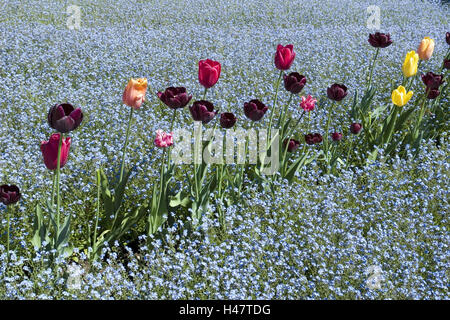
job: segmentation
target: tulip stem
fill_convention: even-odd
[[[130,129],[133,115],[134,109],[135,108],[131,108],[130,114],[129,117],[128,125],[126,133],[126,138],[124,146],[122,152],[123,153],[121,165],[120,175],[119,184],[121,183],[123,179],[124,167],[125,163],[126,149],[128,144]]]
[[[204,94],[202,100],[205,100],[208,88],[205,87]]]
[[[326,127],[324,135],[324,155],[326,160],[327,166],[328,167],[329,160],[328,157],[328,151],[329,144],[328,146],[329,139],[328,134],[329,136],[329,129],[331,121],[332,112],[335,106],[335,102],[333,102],[331,106],[330,110],[328,114],[328,118],[327,120]]]
[[[380,48],[378,47],[376,50],[376,51],[372,64],[370,71],[369,81],[367,89],[370,89],[372,81],[373,71],[375,66],[376,60],[378,56]]]
[[[95,225],[93,243],[93,252],[94,256],[95,256],[97,249],[97,244],[96,246],[97,238],[97,233],[98,223],[100,212],[100,183],[101,185],[100,176],[100,171],[98,168],[96,172],[97,192],[97,208]]]
[[[60,182],[61,156],[61,152],[63,137],[63,133],[60,133],[59,141],[57,158],[56,179],[57,205],[56,220],[56,222],[57,228],[55,236],[55,246],[56,244],[56,240],[59,232],[60,222]]]
[[[54,205],[55,204],[54,200],[55,192],[56,180],[57,176],[56,171],[53,175],[53,181],[52,188],[51,199],[52,209]]]
[[[7,208],[10,206],[6,206],[7,218],[7,261],[6,268],[10,267],[9,266],[9,262],[10,252],[9,254],[10,248],[10,210]]]
[[[292,100],[293,96],[292,92],[291,94],[288,101],[287,106],[286,104],[282,111],[282,112],[278,121],[277,127],[279,127],[280,129],[280,125],[281,123],[281,136],[283,139],[284,135],[284,131],[283,133],[284,125],[284,124],[288,108]]]
[[[274,100],[269,123],[268,140],[268,144],[272,143],[271,142],[271,129],[273,118],[276,108],[277,99],[278,95],[279,87],[283,73],[283,70],[281,70],[279,74],[278,81],[277,79],[276,86]],[[269,146],[270,145],[266,146],[269,147]]]

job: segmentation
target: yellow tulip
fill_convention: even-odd
[[[405,105],[411,98],[413,94],[412,90],[407,93],[405,87],[401,86],[400,86],[392,92],[392,102],[397,106],[401,107]]]
[[[135,79],[131,78],[126,87],[124,91],[122,99],[124,104],[128,105],[134,109],[139,109],[141,105],[145,100],[145,96],[147,89],[147,78],[141,78]]]
[[[433,53],[435,44],[434,40],[428,37],[425,37],[421,42],[417,50],[418,55],[421,60],[429,60],[431,57]]]
[[[419,56],[415,51],[412,51],[408,52],[405,58],[402,68],[403,73],[405,77],[409,77],[414,76],[417,72],[419,57]]]

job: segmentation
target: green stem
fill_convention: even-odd
[[[333,102],[329,112],[328,115],[324,137],[324,154],[326,161],[328,167],[329,158],[328,160],[328,150],[329,144],[328,146],[329,138],[329,129],[331,121],[332,112],[334,107],[335,107],[335,102]]]
[[[376,51],[375,56],[373,60],[370,72],[369,81],[367,89],[369,89],[371,87],[373,71],[375,66],[375,63],[379,53],[380,48],[377,48]]]
[[[96,251],[97,233],[98,223],[100,212],[100,170],[97,169],[96,173],[97,177],[96,176],[97,184],[97,208],[95,225],[93,243],[93,249],[94,255]]]
[[[130,130],[133,114],[134,110],[132,107],[130,113],[129,118],[128,125],[126,133],[126,138],[124,146],[122,152],[123,153],[121,165],[120,175],[119,184],[121,183],[123,179],[124,169],[125,162],[126,150],[128,143]]]
[[[268,148],[271,141],[271,128],[273,120],[273,117],[276,110],[277,99],[278,95],[279,87],[283,73],[282,69],[279,74],[279,76],[276,85],[274,100],[273,106],[271,112],[270,120],[269,124],[268,139],[268,146],[267,146]]]
[[[56,179],[57,177],[56,172],[54,172],[53,177],[52,191],[51,196],[51,201],[52,207],[53,207],[55,203],[54,201],[55,193]]]
[[[277,127],[280,128],[280,124],[281,124],[281,128],[285,127],[284,126],[285,118],[286,118],[287,110],[292,100],[293,96],[292,92],[291,94],[288,101],[287,105],[283,108],[282,113],[278,121]],[[283,134],[280,135],[283,137]]]
[[[6,268],[10,267],[9,266],[10,248],[10,211],[9,206],[6,207],[7,217],[7,263]]]
[[[204,94],[202,100],[205,100],[208,88],[205,87]]]
[[[163,188],[164,181],[164,177],[165,161],[165,148],[163,148],[163,152],[161,165],[160,172],[160,190],[158,199],[159,199],[158,203],[158,207],[159,207],[161,200]]]
[[[56,220],[57,228],[55,236],[55,241],[59,231],[60,221],[60,173],[61,151],[63,138],[63,134],[61,132],[59,142],[57,160],[56,182],[57,202],[57,211]]]

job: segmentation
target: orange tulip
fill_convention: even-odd
[[[431,57],[433,53],[435,44],[433,39],[429,38],[430,37],[425,37],[421,42],[418,48],[417,52],[421,60],[429,60]]]
[[[145,100],[145,96],[147,88],[147,78],[141,78],[135,79],[131,78],[127,85],[123,94],[123,103],[135,109],[139,109],[142,104]]]

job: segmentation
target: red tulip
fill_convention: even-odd
[[[293,50],[293,45],[291,44],[286,46],[282,46],[280,43],[277,47],[277,49],[274,60],[276,68],[280,70],[288,70],[291,66],[295,58],[296,53]]]
[[[199,70],[198,75],[200,84],[204,86],[206,88],[210,88],[216,84],[220,76],[221,70],[221,65],[219,62],[208,59],[204,60],[200,60],[199,63]]]
[[[49,141],[45,141],[41,142],[41,146],[40,146],[43,156],[45,165],[49,170],[53,170],[57,169],[57,162],[58,150],[60,135],[58,132],[50,137]],[[61,153],[60,160],[60,167],[62,168],[66,164],[68,157],[71,142],[71,138],[67,137],[62,139]]]

